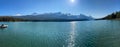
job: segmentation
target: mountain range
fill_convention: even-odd
[[[90,16],[87,16],[83,14],[77,15],[66,14],[59,12],[55,12],[57,13],[51,13],[37,14],[26,15],[16,16],[1,16],[0,22],[1,21],[10,21],[5,19],[14,19],[14,21],[18,21],[20,20],[21,21],[79,21],[88,20],[92,20],[94,19]],[[17,20],[15,20],[16,18]],[[18,19],[19,19],[19,20],[18,20]]]
[[[30,20],[34,21],[32,20],[37,21],[72,21],[79,20],[77,21],[84,20],[90,20],[94,19],[90,16],[87,16],[82,14],[78,15],[64,14],[60,12],[56,12],[58,13],[52,13],[38,14],[27,15],[21,16],[12,16],[15,18],[23,19]]]

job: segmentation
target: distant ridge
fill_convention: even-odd
[[[14,21],[12,22],[17,21],[26,21],[26,20],[18,18],[16,18],[9,16],[0,16],[0,21],[4,22],[5,21],[9,22],[10,21]]]
[[[83,14],[77,15],[66,14],[59,12],[55,12],[57,13],[51,13],[37,14],[37,13],[29,15],[17,16],[7,16],[7,18],[3,17],[5,16],[0,17],[1,19],[0,20],[2,21],[81,21],[88,20],[92,20],[94,19],[90,16],[87,16]],[[1,20],[3,19],[8,19],[6,20]],[[15,20],[10,20],[10,19],[14,19]],[[20,20],[18,20],[18,19],[19,19]]]
[[[32,15],[18,16],[13,16],[16,18],[20,18],[30,20],[92,20],[93,18],[92,17],[88,17],[88,16],[82,14],[78,15],[64,14],[60,12],[56,12],[58,13],[52,13],[38,14]]]

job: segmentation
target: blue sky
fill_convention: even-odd
[[[69,0],[0,0],[0,13],[1,17],[3,15],[13,15],[20,14],[24,15],[31,14],[35,12],[42,14],[43,13],[49,13],[53,12],[52,13],[56,12],[69,13],[76,15],[80,14],[81,12],[81,14],[90,15],[97,18],[103,17],[107,15],[112,13],[113,12],[120,11],[120,0],[73,0],[75,1]]]

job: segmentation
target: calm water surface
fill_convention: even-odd
[[[0,24],[8,24],[9,26],[8,28],[4,29],[0,29],[0,47],[119,47],[120,45],[120,21],[118,20],[104,20],[102,21],[82,21],[66,22],[0,22]]]

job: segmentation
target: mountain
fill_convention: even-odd
[[[101,19],[120,19],[120,11],[113,13]]]
[[[58,13],[51,13],[37,14],[28,15],[20,16],[13,16],[14,18],[18,18],[23,19],[35,21],[74,21],[87,20],[92,20],[93,18],[91,16],[89,17],[85,15],[82,14],[78,15],[64,14],[60,12],[56,12]]]

